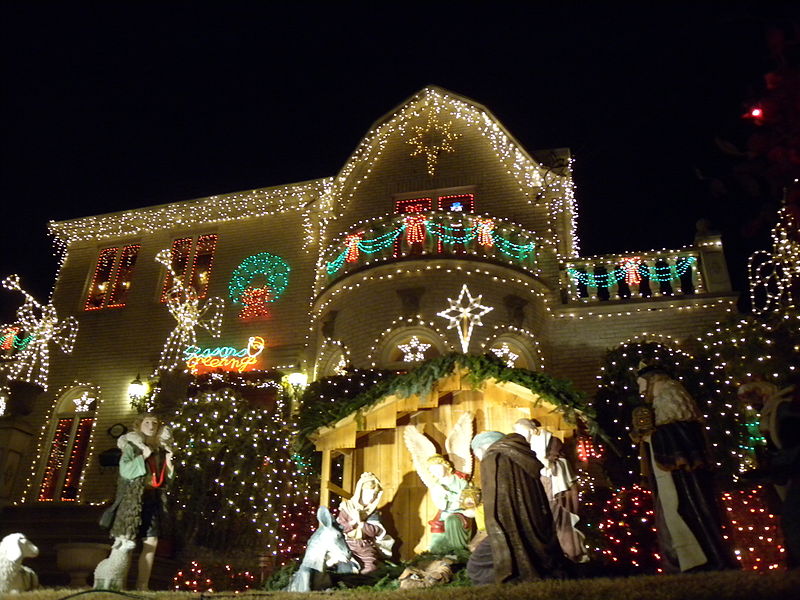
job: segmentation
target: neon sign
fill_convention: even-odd
[[[188,347],[183,351],[187,367],[194,375],[215,370],[221,370],[241,373],[254,369],[265,346],[265,340],[259,336],[250,336],[246,348],[238,349],[231,347],[202,348],[193,345]]]

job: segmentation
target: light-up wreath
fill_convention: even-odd
[[[288,286],[290,267],[281,257],[267,252],[263,252],[246,258],[234,271],[229,284],[230,299],[235,303],[243,305],[239,318],[246,319],[269,316],[268,304],[274,302],[280,298]]]

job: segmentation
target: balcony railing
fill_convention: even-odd
[[[643,253],[636,255],[611,255],[594,257],[568,263],[566,269],[566,283],[570,302],[588,302],[637,299],[648,299],[667,296],[689,296],[703,291],[703,286],[699,271],[699,251],[689,250]]]
[[[536,237],[530,232],[518,226],[492,216],[436,211],[393,215],[372,221],[345,235],[325,252],[324,273],[331,281],[350,271],[367,265],[395,260],[405,257],[444,256],[458,257],[471,255],[506,263],[536,274]]]

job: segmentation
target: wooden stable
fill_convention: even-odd
[[[360,472],[371,471],[379,477],[385,489],[380,508],[382,520],[396,541],[396,555],[405,560],[427,549],[429,540],[428,522],[436,512],[425,487],[413,467],[412,460],[403,440],[403,427],[413,425],[432,439],[443,455],[445,438],[461,415],[468,411],[474,414],[474,431],[478,433],[488,430],[511,432],[515,421],[521,418],[534,418],[563,441],[575,434],[575,425],[566,422],[557,406],[535,392],[514,383],[486,380],[476,389],[465,378],[466,370],[458,369],[450,375],[439,380],[427,395],[403,397],[389,394],[372,405],[356,411],[329,427],[320,428],[311,436],[317,450],[322,452],[320,504],[336,510],[338,501],[334,496],[349,497]],[[473,475],[474,484],[480,487],[479,469],[476,462]]]

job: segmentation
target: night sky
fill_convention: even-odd
[[[691,245],[697,218],[708,217],[724,234],[734,279],[741,290],[746,254],[765,243],[768,227],[753,227],[764,205],[710,192],[709,181],[727,176],[736,161],[719,150],[715,137],[742,144],[751,125],[741,117],[773,64],[765,39],[767,28],[799,16],[795,3],[636,2],[483,3],[464,9],[457,3],[373,3],[353,8],[345,3],[292,3],[300,8],[273,8],[271,4],[142,2],[54,5],[27,2],[2,4],[2,157],[0,180],[5,226],[0,241],[0,275],[20,273],[24,285],[44,301],[52,286],[57,265],[47,232],[47,222],[335,175],[371,124],[427,84],[436,84],[486,105],[528,150],[569,146],[574,152],[582,254]],[[0,322],[10,322],[20,297],[0,289]]]

